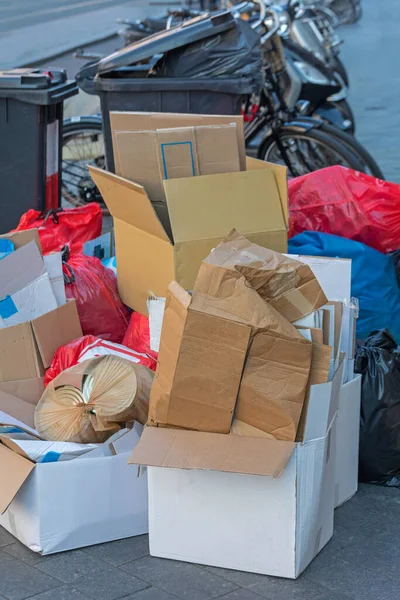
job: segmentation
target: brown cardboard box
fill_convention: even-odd
[[[83,335],[79,319],[75,300],[70,300],[64,305],[32,321],[11,327],[0,329],[0,382],[42,377],[45,369],[49,367],[55,352],[59,347]]]
[[[227,125],[187,127],[172,129],[158,129],[154,131],[120,132],[115,133],[117,154],[119,158],[120,168],[117,174],[143,186],[152,202],[165,202],[164,180],[214,174],[240,171],[239,152],[237,143],[236,124],[228,124]]]
[[[309,314],[327,303],[327,299],[310,267],[301,262],[256,244],[250,241],[236,231],[231,231],[229,235],[219,244],[205,260],[206,262],[226,268],[238,271],[257,292],[266,301],[288,320],[293,322]]]
[[[149,418],[149,426],[165,426],[221,433],[229,432],[252,328],[242,323],[209,314],[194,307],[190,295],[181,288],[175,281],[169,285],[164,318],[157,370],[150,395]]]
[[[246,160],[243,117],[240,115],[203,115],[176,113],[125,112],[116,112],[110,111],[110,119],[114,156],[115,170],[118,175],[123,175],[121,171],[120,155],[117,142],[116,134],[120,132],[131,132],[148,130],[169,129],[182,127],[227,125],[235,122],[236,128],[237,146],[239,150],[240,164],[240,170],[246,170]]]
[[[192,289],[202,260],[215,248],[231,229],[236,228],[253,242],[285,253],[287,246],[287,199],[286,168],[253,159],[248,159],[248,171],[177,179],[163,181],[172,231],[172,239],[160,221],[143,187],[119,176],[90,166],[89,171],[114,219],[119,293],[124,303],[143,314],[147,314],[147,298],[150,290],[156,296],[165,297],[169,282],[175,279],[186,290]]]

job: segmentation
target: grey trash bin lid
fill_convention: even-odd
[[[216,12],[210,15],[206,14],[186,21],[168,30],[162,31],[145,38],[118,51],[101,60],[97,64],[97,74],[102,75],[108,73],[118,68],[130,66],[140,61],[145,60],[157,54],[161,54],[174,49],[226,31],[235,26],[235,20],[232,14],[229,10],[225,10]]]

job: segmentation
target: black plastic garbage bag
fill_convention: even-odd
[[[373,332],[356,352],[355,371],[362,374],[359,466],[359,475],[360,481],[388,485],[400,485],[400,348],[387,330]]]
[[[253,89],[255,93],[259,92],[263,83],[262,56],[260,38],[247,22],[240,19],[235,21],[235,26],[229,30],[173,50],[166,52],[153,68],[151,75],[160,77],[191,78],[237,78],[242,77],[251,78],[253,82]]]

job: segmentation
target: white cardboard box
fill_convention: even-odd
[[[339,407],[337,419],[334,428],[336,439],[336,472],[335,495],[335,508],[350,499],[357,492],[358,486],[359,439],[360,419],[361,385],[361,375],[355,375],[354,379],[342,385],[339,397]]]
[[[140,438],[141,425],[136,427],[113,443],[114,455],[91,457],[85,456],[69,461],[55,463],[33,464],[0,444],[0,481],[14,487],[16,495],[0,518],[0,524],[31,550],[44,555],[147,533],[148,529],[147,494],[147,473],[137,476],[127,464],[129,456]],[[11,473],[15,474],[24,469],[21,462],[27,463],[24,472],[31,471],[22,485]]]
[[[312,386],[304,442],[298,444],[262,438],[238,438],[237,436],[146,427],[141,441],[130,459],[131,464],[148,464],[149,492],[149,528],[150,552],[153,556],[289,578],[297,578],[333,535],[336,440],[333,428],[337,412],[343,367],[343,362],[331,382]],[[292,444],[292,454],[283,451]],[[263,474],[269,470],[270,476]]]

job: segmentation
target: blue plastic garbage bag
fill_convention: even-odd
[[[357,321],[357,338],[361,340],[365,339],[374,331],[387,328],[399,344],[400,342],[400,291],[397,281],[393,258],[390,254],[384,254],[359,242],[328,234],[313,232],[303,232],[289,240],[289,253],[296,254],[345,258],[352,259],[352,270],[351,295],[359,299],[359,317]]]

